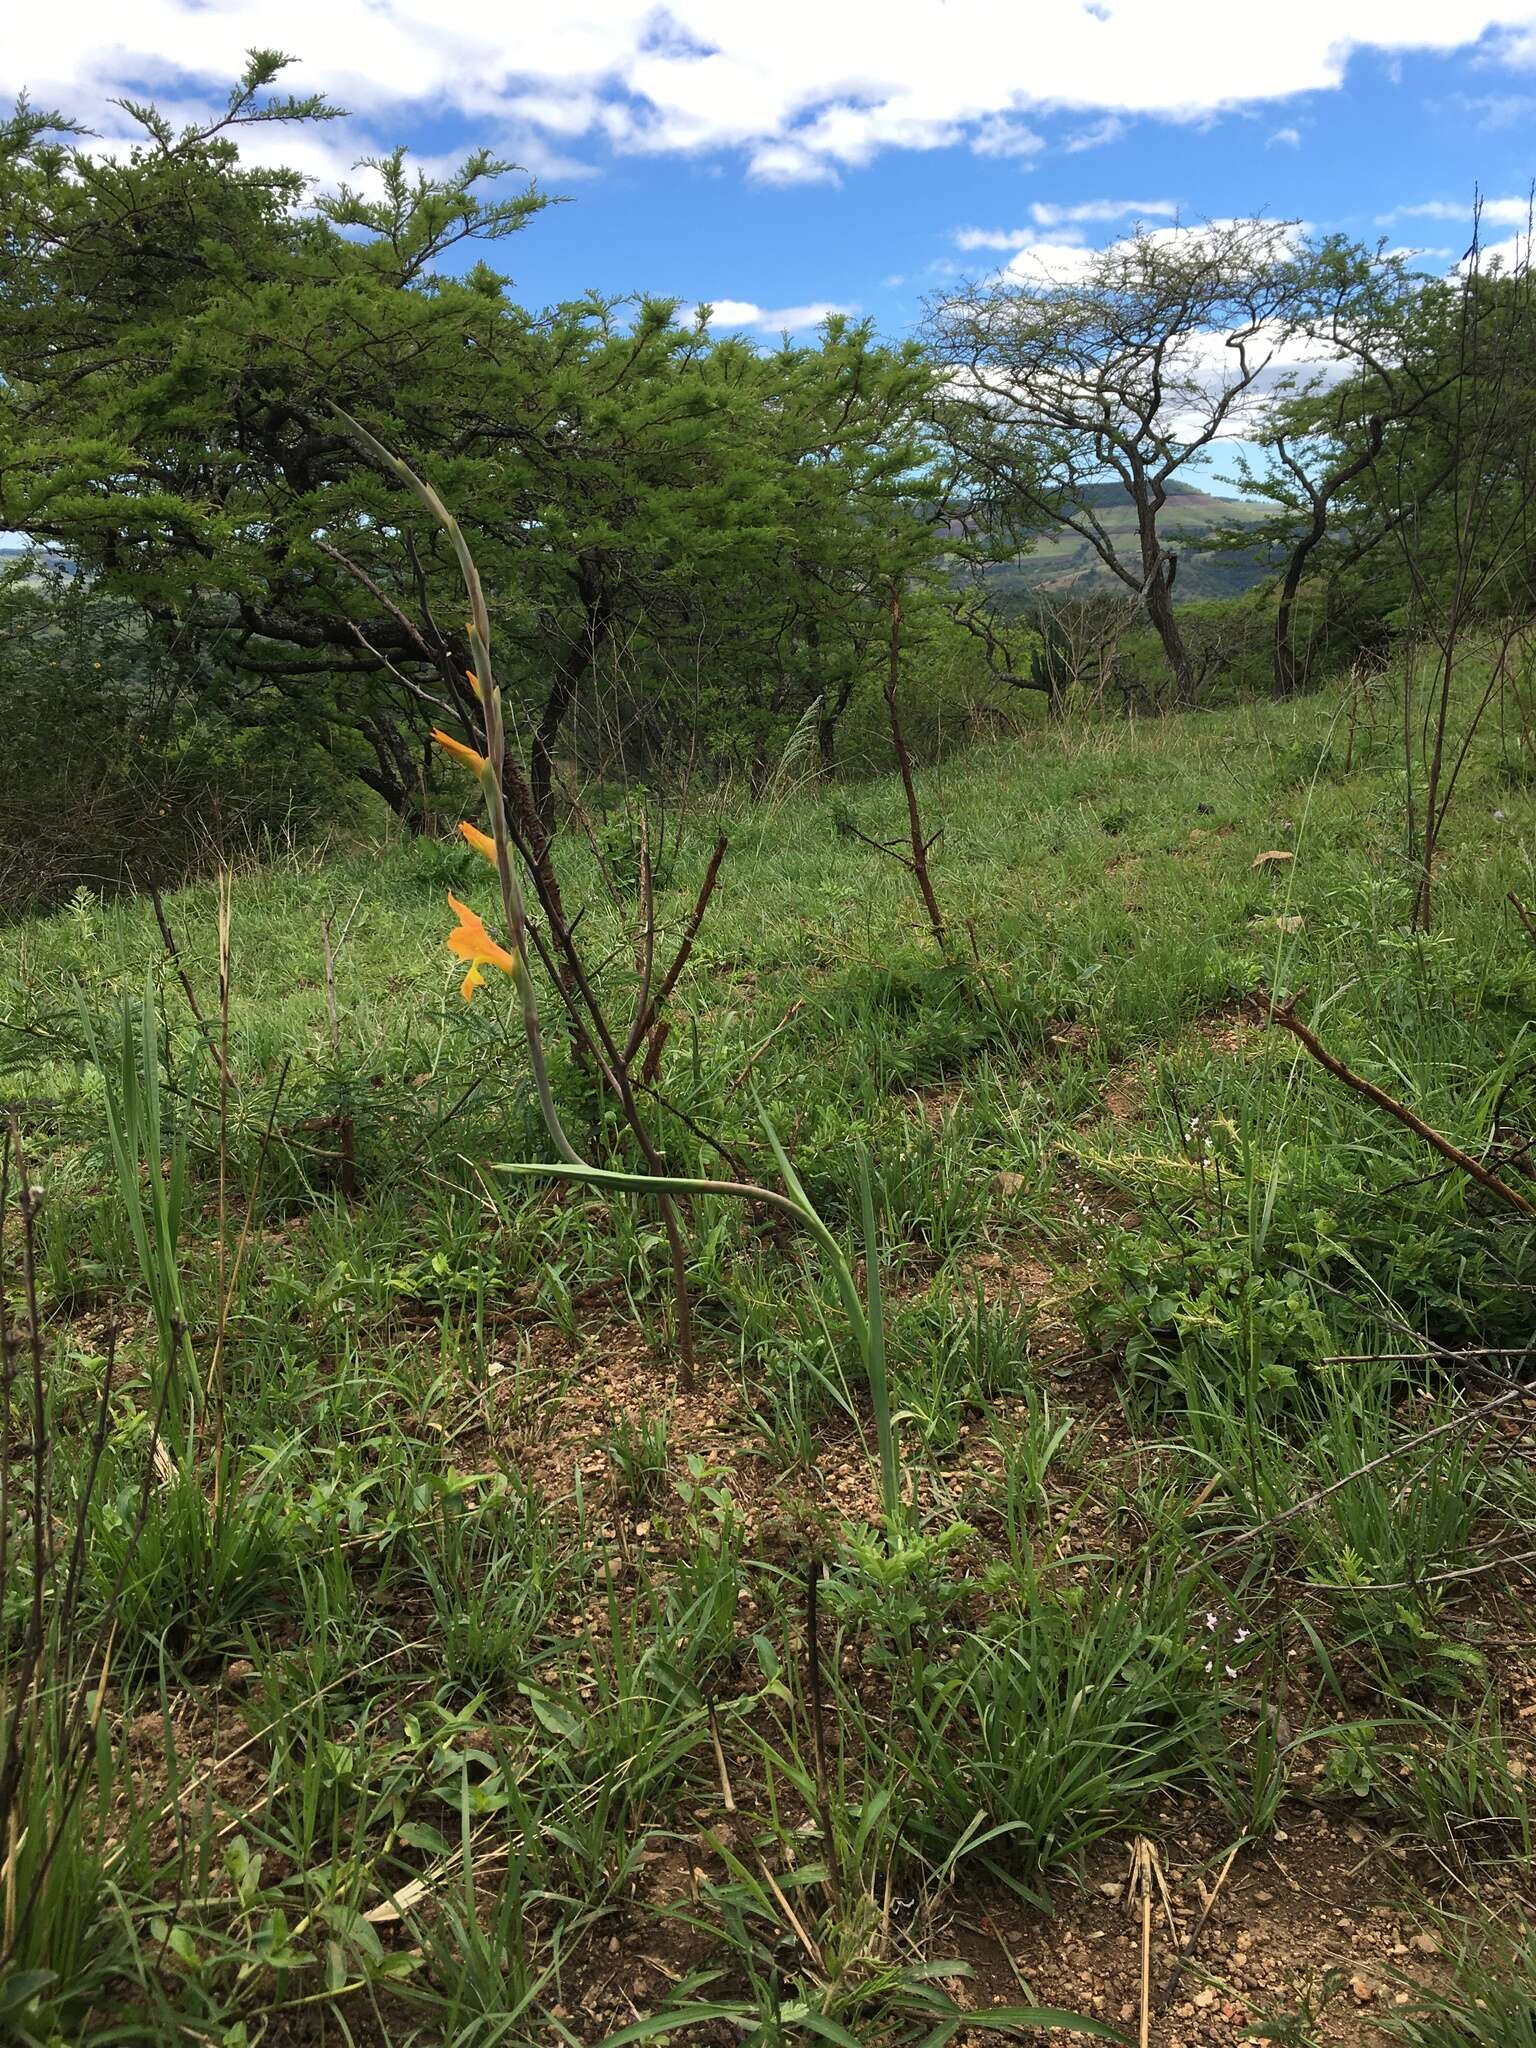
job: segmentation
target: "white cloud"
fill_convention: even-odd
[[[1004,230],[991,230],[971,227],[955,230],[953,238],[957,246],[963,250],[1009,250],[1024,247],[1036,239],[1033,230],[1027,228]]]
[[[1474,214],[1474,202],[1470,197],[1463,200],[1438,200],[1401,206],[1388,213],[1377,216],[1377,225],[1389,226],[1402,219],[1422,218],[1465,223],[1470,233]],[[1503,198],[1483,198],[1479,207],[1483,226],[1505,226],[1521,228],[1528,223],[1532,202],[1527,195]]]
[[[783,185],[822,182],[837,184],[840,180],[836,167],[796,142],[783,141],[761,144],[752,151],[747,166],[752,177],[764,183]]]
[[[1299,129],[1291,124],[1276,129],[1268,138],[1266,147],[1284,146],[1300,148],[1301,134]]]
[[[1524,124],[1536,116],[1536,96],[1526,93],[1506,93],[1479,96],[1455,95],[1453,103],[1463,113],[1470,116],[1482,129],[1495,130]]]
[[[1090,201],[1067,207],[1043,203],[1030,208],[1039,226],[1013,229],[960,228],[953,232],[952,239],[962,251],[1007,253],[1009,259],[996,274],[1001,278],[1029,286],[1067,285],[1087,278],[1103,255],[1131,245],[1131,235],[1123,232],[1103,246],[1092,246],[1076,225],[1126,219],[1146,241],[1163,245],[1196,242],[1211,229],[1237,225],[1232,220],[1178,224],[1175,201]],[[1310,222],[1282,223],[1269,223],[1269,234],[1276,250],[1294,245],[1298,237],[1310,231]],[[929,265],[934,274],[954,275],[954,265]],[[1167,225],[1146,226],[1146,218],[1174,216]]]
[[[1125,200],[1099,199],[1072,204],[1034,203],[1030,207],[1031,218],[1038,227],[1056,227],[1134,219],[1174,218],[1178,211],[1177,203],[1170,200]]]
[[[1121,139],[1126,132],[1127,124],[1120,116],[1107,116],[1086,129],[1079,131],[1067,140],[1064,145],[1065,154],[1075,154],[1106,146]]]
[[[989,157],[1027,159],[1037,155],[1045,146],[1044,138],[1024,123],[999,114],[988,114],[977,124],[970,138],[970,146],[976,154]]]
[[[1096,200],[1067,204],[1040,202],[1029,207],[1034,226],[1004,229],[988,229],[969,225],[952,231],[954,244],[963,251],[989,250],[1010,251],[1048,246],[1077,248],[1085,239],[1077,230],[1082,226],[1127,220],[1177,219],[1178,204],[1170,200],[1127,201]],[[1057,239],[1048,245],[1039,234],[1042,229],[1058,231]]]
[[[1506,273],[1529,266],[1532,258],[1531,238],[1520,233],[1497,242],[1483,244],[1480,249],[1479,260],[1481,270],[1487,272],[1497,268]]]
[[[1521,67],[1536,67],[1536,29],[1529,22],[1507,31],[1494,39],[1493,47],[1485,53],[1486,60]]]
[[[379,175],[365,166],[365,160],[387,157],[399,138],[386,131],[348,120],[325,123],[253,125],[234,130],[245,162],[258,166],[296,170],[318,188],[332,189],[343,182],[373,198],[383,194]],[[568,180],[593,176],[593,167],[560,151],[545,135],[520,124],[512,129],[485,128],[472,139],[497,157],[534,177]],[[122,107],[110,105],[95,119],[87,145],[94,156],[121,157],[144,142],[144,134]],[[156,93],[153,103],[175,130],[212,127],[226,111],[221,100]],[[411,152],[408,168],[437,176],[448,176],[462,164],[465,150]]]
[[[721,298],[708,302],[712,311],[712,326],[717,332],[747,330],[775,336],[785,332],[801,332],[817,328],[828,318],[836,315],[853,316],[859,311],[856,305],[822,301],[768,310],[753,302]],[[679,317],[688,318],[698,309],[682,308]]]
[[[1506,272],[1530,261],[1532,244],[1532,201],[1529,195],[1481,198],[1478,208],[1478,260],[1484,270],[1497,266]],[[1469,263],[1474,224],[1474,202],[1470,200],[1437,200],[1402,206],[1376,218],[1379,225],[1390,226],[1401,220],[1421,219],[1448,223],[1461,230],[1465,238],[1462,248],[1453,252],[1442,247],[1426,247],[1408,252],[1420,259],[1443,259],[1455,255],[1452,269],[1458,272]],[[1503,237],[1488,232],[1499,228],[1512,231]]]
[[[634,153],[743,151],[755,176],[777,182],[834,177],[888,149],[927,150],[963,143],[983,154],[1030,161],[1040,149],[1034,116],[1076,111],[1086,118],[1066,149],[1100,147],[1138,113],[1188,119],[1338,87],[1353,51],[1490,49],[1489,32],[1501,33],[1509,62],[1536,64],[1536,0],[1291,0],[1282,35],[1233,35],[1228,0],[1034,0],[836,0],[775,0],[772,6],[720,0],[574,0],[509,16],[503,0],[462,0],[448,15],[428,0],[110,0],[73,0],[68,8],[11,7],[0,55],[0,99],[22,90],[103,126],[112,94],[191,96],[219,91],[258,43],[300,53],[291,82],[355,108],[368,135],[392,137],[409,119],[449,120],[488,138],[523,136],[568,150],[590,137]]]
[[[1005,275],[1020,282],[1031,284],[1067,283],[1087,277],[1099,253],[1080,242],[1032,238],[1017,246],[1005,269]]]

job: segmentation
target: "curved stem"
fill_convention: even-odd
[[[505,740],[500,697],[491,662],[489,616],[478,571],[460,526],[436,492],[399,457],[339,407],[334,408],[360,446],[408,487],[448,535],[458,560],[470,606],[469,640],[483,712],[486,753],[479,775],[493,838],[505,923],[515,964],[513,972],[541,1115],[562,1163],[506,1163],[493,1170],[527,1176],[540,1174],[625,1193],[717,1195],[764,1202],[802,1225],[827,1254],[868,1376],[884,1367],[871,1350],[871,1327],[845,1254],[811,1204],[767,1116],[764,1126],[790,1195],[754,1184],[676,1176],[654,1171],[638,1174],[592,1166],[575,1150],[560,1119],[549,1078],[540,1025],[536,990],[527,966],[526,906],[507,830],[503,781]],[[889,1469],[888,1429],[882,1428],[882,1464]],[[894,1500],[890,1470],[885,1470],[887,1506]],[[878,1292],[871,1288],[871,1305],[878,1304]]]

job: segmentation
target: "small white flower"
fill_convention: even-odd
[[[1215,1631],[1218,1625],[1218,1618],[1215,1612],[1209,1610],[1205,1616],[1205,1626],[1208,1631]]]
[[[1250,1631],[1244,1628],[1241,1628],[1236,1631],[1235,1638],[1236,1643],[1241,1644],[1250,1638]]]
[[[1212,1673],[1214,1666],[1212,1660],[1207,1660],[1204,1666],[1204,1670],[1206,1674]]]
[[[1225,1675],[1230,1680],[1235,1680],[1237,1676],[1236,1669],[1229,1664],[1223,1666]]]

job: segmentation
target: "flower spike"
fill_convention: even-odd
[[[479,971],[482,965],[493,965],[509,975],[517,973],[517,957],[493,938],[481,918],[449,891],[447,900],[459,919],[457,927],[448,935],[446,943],[450,951],[466,962],[469,970],[461,983],[461,993],[466,1001],[471,1000],[476,990],[484,984],[484,977]]]
[[[487,764],[484,757],[471,747],[439,729],[434,728],[431,736],[437,744],[477,775],[483,775]]]
[[[493,867],[497,865],[497,854],[493,837],[465,820],[458,824],[458,830],[463,839]]]

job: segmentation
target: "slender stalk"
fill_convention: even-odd
[[[659,1197],[673,1258],[678,1336],[685,1386],[691,1384],[693,1361],[684,1254],[672,1195],[715,1195],[766,1203],[795,1219],[827,1253],[869,1384],[880,1442],[883,1502],[893,1527],[901,1508],[898,1460],[886,1386],[877,1254],[867,1160],[863,1163],[868,1311],[861,1301],[847,1257],[814,1209],[766,1115],[763,1124],[789,1195],[749,1183],[668,1174],[642,1124],[629,1079],[629,1060],[614,1042],[600,1006],[590,992],[567,927],[557,934],[602,1043],[601,1068],[620,1100],[648,1164],[645,1174],[597,1168],[576,1152],[555,1105],[543,1044],[536,991],[528,966],[529,926],[508,826],[505,793],[505,735],[501,699],[491,660],[489,617],[479,573],[462,530],[434,489],[340,407],[335,410],[363,449],[412,491],[449,537],[460,566],[470,607],[469,636],[486,746],[478,772],[489,823],[524,1032],[541,1113],[560,1164],[509,1163],[496,1170],[522,1175],[547,1174],[596,1188]],[[716,848],[690,929],[663,987],[663,995],[680,972],[708,902],[724,851],[723,841]],[[898,588],[891,591],[891,693],[899,679],[901,610]],[[904,744],[900,751],[920,861],[926,853]],[[661,1000],[641,999],[636,1022],[648,1024]],[[942,935],[942,920],[930,890],[924,893],[937,934]],[[890,698],[894,729],[899,733],[893,693]]]
[[[859,1157],[861,1213],[865,1250],[867,1317],[866,1366],[881,1462],[882,1500],[888,1522],[894,1526],[901,1512],[900,1472],[887,1378],[884,1321],[872,1179],[868,1155],[861,1146]]]
[[[942,951],[946,941],[946,926],[931,879],[927,857],[933,840],[924,834],[916,792],[911,761],[899,715],[898,700],[903,613],[899,585],[893,582],[889,594],[888,678],[884,693],[893,745],[906,800],[910,851],[905,862],[916,882],[933,935]]]
[[[811,1726],[813,1761],[818,1806],[829,1885],[834,1905],[840,1904],[841,1882],[835,1830],[833,1825],[825,1730],[825,1699],[820,1656],[818,1590],[822,1567],[820,1557],[813,1558],[807,1569],[806,1600],[806,1634],[807,1686]]]

